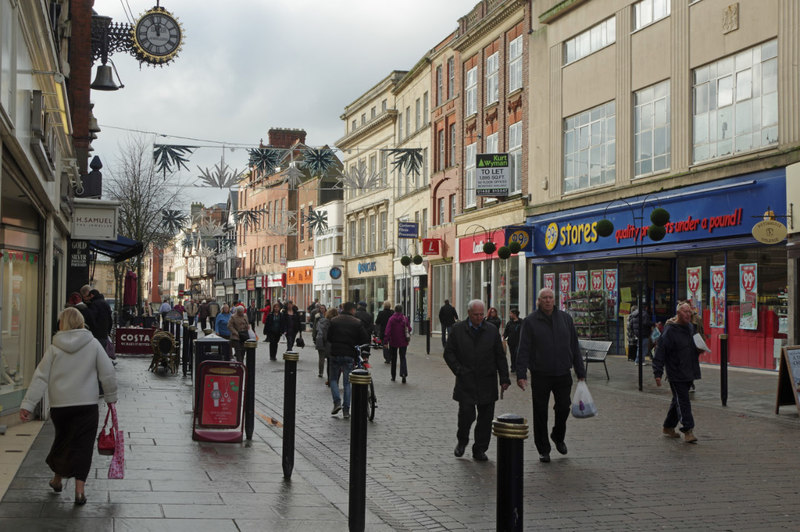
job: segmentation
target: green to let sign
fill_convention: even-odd
[[[510,178],[509,159],[508,153],[490,153],[486,154],[477,154],[476,159],[476,196],[505,197],[509,195]]]

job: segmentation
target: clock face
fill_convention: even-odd
[[[133,41],[139,60],[154,64],[162,64],[174,59],[182,44],[182,31],[179,23],[171,14],[162,8],[156,6],[141,17],[133,29]]]

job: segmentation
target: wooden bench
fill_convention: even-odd
[[[589,363],[596,362],[603,363],[608,381],[610,378],[606,363],[606,358],[612,343],[611,341],[587,340],[579,339],[579,348],[581,349],[588,377],[588,369]]]

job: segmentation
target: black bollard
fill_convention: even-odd
[[[254,406],[255,388],[255,358],[257,342],[252,340],[248,340],[244,342],[245,352],[246,375],[244,405],[244,423],[246,439],[251,441],[254,428],[254,418],[255,410]]]
[[[188,334],[188,340],[185,347],[186,358],[183,361],[183,375],[192,374],[193,370],[193,362],[195,345],[195,341],[197,338],[197,330],[195,326],[187,326]]]
[[[727,372],[728,368],[728,334],[722,334],[718,337],[720,338],[720,381],[721,401],[723,406],[727,406],[728,388],[728,376]]]
[[[423,323],[425,323],[426,331],[426,354],[430,356],[430,352],[431,330],[431,320],[429,319],[427,320],[423,320]]]
[[[188,326],[188,322],[183,322],[182,332],[182,338],[181,361],[182,371],[184,378],[187,374],[187,363],[189,358],[190,346],[191,348],[190,331],[191,327]]]
[[[296,392],[297,363],[299,359],[299,353],[292,351],[286,351],[283,356],[285,363],[284,392],[284,415],[283,440],[282,461],[284,477],[288,479],[291,478],[294,464],[295,436]],[[257,343],[253,341],[254,347]]]
[[[367,453],[367,427],[368,423],[367,410],[368,388],[371,381],[371,374],[365,369],[355,369],[350,374],[350,381],[352,388],[350,447],[349,507],[349,532],[362,532],[365,528],[366,465]]]
[[[528,437],[528,426],[524,418],[515,414],[503,414],[493,421],[493,433],[497,438],[497,475],[496,530],[504,532],[509,531],[523,531],[523,465],[524,451],[523,440]]]

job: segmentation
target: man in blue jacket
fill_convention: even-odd
[[[516,360],[517,385],[524,391],[527,383],[527,372],[530,368],[533,409],[534,440],[541,462],[549,463],[551,446],[547,434],[549,397],[552,392],[555,403],[554,408],[555,416],[554,425],[550,436],[560,454],[567,455],[567,447],[565,443],[566,423],[571,407],[570,393],[572,385],[570,369],[574,369],[579,381],[584,381],[586,373],[578,344],[577,333],[571,317],[567,313],[555,308],[555,298],[553,290],[545,288],[539,291],[536,310],[523,320]]]
[[[695,331],[692,321],[692,305],[685,302],[678,305],[676,319],[668,322],[659,340],[653,363],[653,371],[657,386],[661,387],[661,379],[665,366],[673,398],[661,431],[666,437],[679,438],[680,434],[675,429],[679,421],[683,423],[681,429],[686,443],[697,443],[697,438],[693,435],[694,421],[692,414],[689,392],[694,380],[700,379],[699,353],[693,338]]]

